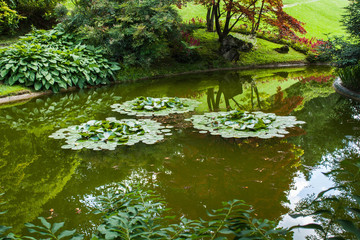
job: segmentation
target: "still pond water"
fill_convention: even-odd
[[[298,224],[306,220],[293,220],[287,214],[299,200],[312,193],[317,193],[333,185],[332,181],[320,173],[332,169],[334,159],[359,154],[360,126],[360,112],[357,104],[341,97],[332,90],[330,81],[331,69],[324,67],[310,68],[276,69],[245,71],[233,71],[188,75],[156,80],[150,80],[140,83],[124,84],[41,97],[16,106],[0,106],[0,188],[5,194],[1,200],[7,202],[0,210],[7,209],[7,213],[0,218],[0,225],[14,226],[14,231],[21,232],[24,223],[35,221],[38,216],[49,217],[55,222],[65,221],[67,229],[77,228],[80,232],[91,233],[99,222],[98,216],[91,213],[94,209],[94,198],[114,183],[141,177],[143,183],[154,188],[162,196],[177,215],[192,218],[205,217],[207,209],[219,208],[223,200],[242,199],[255,207],[258,217],[279,221],[283,227]],[[90,150],[75,151],[60,149],[64,141],[48,138],[50,134],[61,128],[82,123],[92,119],[104,119],[108,117],[128,118],[124,115],[111,111],[110,105],[134,99],[139,96],[165,97],[172,96],[192,98],[201,102],[195,113],[239,108],[249,110],[261,110],[265,112],[273,112],[279,115],[293,115],[307,124],[291,129],[287,137],[266,140],[254,139],[239,140],[229,139],[199,133],[185,120],[190,114],[161,119],[174,127],[171,136],[166,136],[165,141],[152,145],[139,144],[119,147],[114,151],[95,152]],[[304,239],[304,232],[296,232],[295,238]],[[50,208],[55,211],[51,216]]]

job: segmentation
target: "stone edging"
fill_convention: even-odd
[[[50,94],[49,92],[37,92],[33,93],[29,93],[17,95],[2,97],[0,99],[0,105],[9,103],[14,102],[18,102],[23,101],[34,98],[45,95]]]
[[[342,85],[342,82],[340,78],[338,78],[334,81],[333,86],[334,88],[337,93],[341,95],[352,99],[360,102],[360,93],[358,93],[348,89]]]

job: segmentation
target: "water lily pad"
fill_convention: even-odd
[[[63,149],[68,149],[79,150],[83,148],[97,150],[114,150],[119,145],[133,145],[139,142],[143,142],[147,144],[154,144],[164,139],[163,129],[167,132],[172,130],[167,129],[159,123],[155,121],[147,119],[140,120],[128,119],[118,120],[114,118],[108,118],[102,121],[92,120],[80,125],[75,126],[71,126],[67,128],[61,129],[49,136],[49,137],[57,139],[64,139],[67,144],[62,146]]]
[[[114,111],[124,114],[130,115],[143,116],[166,116],[170,114],[179,114],[187,112],[192,111],[197,107],[199,103],[198,101],[186,98],[171,98],[167,97],[159,98],[144,97],[140,97],[133,100],[125,102],[121,104],[115,104],[111,105]]]
[[[304,124],[305,122],[296,120],[296,117],[292,116],[277,116],[273,113],[251,112],[234,110],[229,112],[216,112],[206,113],[203,115],[195,115],[190,118],[193,124],[194,128],[198,129],[200,133],[205,133],[210,132],[211,135],[220,135],[224,138],[241,138],[256,137],[264,139],[275,137],[284,137],[284,135],[289,133],[285,128],[291,128],[298,124]]]

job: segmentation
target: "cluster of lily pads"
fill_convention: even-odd
[[[176,98],[178,97],[173,98],[165,97],[161,98],[143,97],[139,97],[133,100],[127,101],[121,104],[115,104],[111,105],[114,111],[124,114],[130,115],[143,116],[166,116],[170,114],[179,114],[192,111],[198,106],[199,102],[195,100],[184,98]]]
[[[146,144],[153,144],[164,139],[164,135],[172,135],[170,130],[171,126],[164,127],[161,123],[148,119],[137,120],[133,119],[128,119],[118,120],[114,118],[108,118],[102,121],[92,120],[77,126],[71,126],[67,128],[61,129],[49,136],[56,139],[66,139],[66,145],[61,146],[64,149],[69,149],[78,150],[84,148],[96,150],[103,150],[101,149],[113,150],[119,145],[134,145],[135,143],[142,142]],[[292,116],[277,116],[273,113],[251,112],[234,110],[229,112],[213,112],[202,115],[195,115],[186,120],[193,122],[194,128],[199,129],[201,133],[209,133],[215,135],[219,135],[225,138],[241,138],[256,137],[264,139],[275,137],[284,137],[288,132],[286,129],[306,122],[298,121]],[[140,116],[165,116],[176,113],[182,113],[193,111],[199,103],[198,101],[184,98],[162,98],[140,97],[133,100],[118,104],[111,105],[113,110],[124,114]]]
[[[71,126],[67,128],[60,129],[48,137],[56,139],[66,139],[67,144],[62,146],[63,149],[69,149],[78,150],[85,148],[95,150],[114,150],[119,145],[133,145],[139,142],[142,142],[148,144],[153,144],[164,139],[164,134],[169,135],[170,130],[164,127],[159,123],[155,121],[147,119],[138,120],[130,119],[117,120],[114,118],[108,118],[102,121],[92,120],[77,126]]]
[[[201,134],[209,132],[212,135],[219,135],[225,138],[241,138],[256,137],[264,139],[275,137],[284,137],[284,134],[290,133],[284,129],[293,127],[297,124],[304,124],[305,122],[296,120],[295,116],[277,116],[272,113],[254,112],[250,113],[246,111],[241,111],[235,110],[228,112],[216,112],[206,113],[203,115],[195,115],[188,119],[186,119],[193,123],[194,128],[199,129]]]

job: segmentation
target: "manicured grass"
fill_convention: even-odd
[[[277,44],[261,39],[257,39],[257,49],[248,53],[242,53],[239,61],[241,65],[265,64],[275,63],[290,62],[305,61],[305,55],[294,50],[290,48],[289,53],[285,54],[280,54],[273,49],[283,46],[278,44]]]
[[[133,80],[167,74],[174,74],[178,73],[217,68],[233,68],[241,66],[255,65],[291,62],[305,61],[305,55],[291,49],[288,54],[281,54],[273,50],[281,46],[281,45],[266,41],[267,40],[258,39],[254,50],[247,53],[241,53],[240,58],[237,63],[233,62],[229,62],[224,59],[218,53],[219,45],[217,33],[206,32],[205,29],[200,29],[194,32],[194,37],[200,40],[200,48],[197,49],[202,59],[193,63],[179,63],[170,58],[165,59],[153,65],[150,69],[138,67],[133,67],[121,70],[117,77],[117,81]]]
[[[253,65],[264,64],[277,63],[288,62],[305,61],[305,55],[294,50],[290,49],[289,53],[285,54],[280,54],[273,49],[283,46],[278,44],[274,43],[261,39],[257,39],[257,41],[255,45],[255,49],[249,52],[245,53],[240,53],[240,58],[236,65]],[[213,59],[219,58],[216,52],[219,47],[219,43],[217,41],[217,37],[216,33],[211,33],[207,32],[203,29],[199,29],[201,30],[196,31],[194,35],[195,37],[200,39],[200,42],[203,47],[199,49],[199,53],[203,56]],[[236,36],[240,34],[232,34]]]
[[[30,92],[30,90],[24,87],[20,86],[11,86],[0,84],[0,97],[2,97],[12,95],[16,95],[17,93],[26,91]]]
[[[186,7],[182,7],[181,9],[178,9],[178,11],[184,22],[187,22],[193,18],[201,18],[204,20],[206,20],[206,13],[207,11],[205,7],[201,5],[192,3],[187,3]]]
[[[305,28],[307,31],[306,37],[326,38],[326,34],[330,33],[332,35],[344,35],[345,32],[340,22],[341,17],[344,13],[344,7],[348,5],[348,0],[284,0],[284,5],[288,5],[283,9],[288,13],[302,22],[306,23]],[[206,18],[206,8],[202,6],[191,3],[187,3],[189,4],[178,11],[185,22],[189,21],[190,19],[198,17],[204,19]]]
[[[345,33],[340,21],[341,17],[344,13],[344,9],[348,4],[348,0],[319,0],[315,1],[305,0],[301,0],[297,1],[293,0],[286,0],[283,4],[292,4],[285,8],[285,11],[302,22],[306,23],[305,27],[308,33],[305,35],[308,37],[326,38],[326,34],[335,35],[344,35]],[[292,5],[297,3],[297,5]]]

